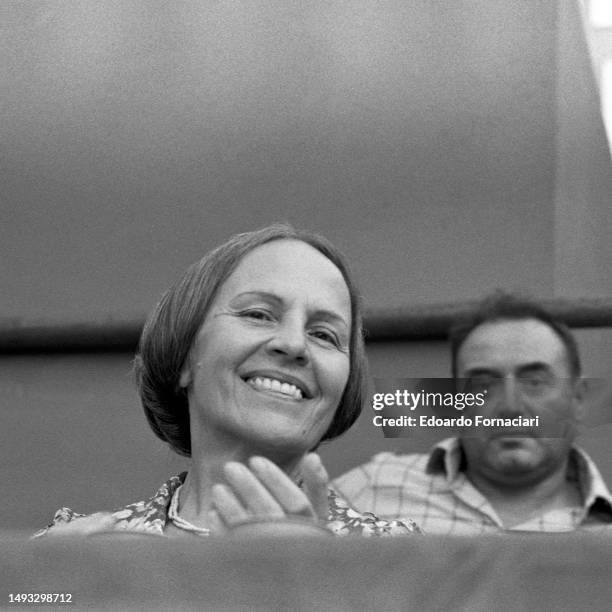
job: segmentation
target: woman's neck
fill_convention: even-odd
[[[198,527],[204,528],[209,527],[208,513],[213,507],[212,489],[213,485],[227,483],[224,473],[224,466],[230,461],[243,463],[248,466],[248,459],[256,455],[263,455],[275,462],[281,469],[294,478],[298,477],[299,464],[302,456],[289,458],[285,455],[266,453],[239,445],[232,447],[213,447],[209,446],[205,449],[196,448],[192,445],[191,467],[179,494],[178,512],[181,518]]]

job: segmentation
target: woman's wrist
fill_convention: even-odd
[[[286,516],[281,518],[257,517],[251,517],[235,523],[228,528],[228,535],[241,536],[328,536],[334,535],[327,528],[314,520],[303,517],[293,516]]]

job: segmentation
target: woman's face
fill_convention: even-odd
[[[331,261],[310,245],[296,240],[276,240],[258,247],[245,256],[219,290],[200,329],[181,373],[180,384],[188,389],[193,452],[205,448],[245,446],[249,452],[303,453],[315,446],[329,427],[349,377],[349,344],[352,320],[349,291],[341,273]]]

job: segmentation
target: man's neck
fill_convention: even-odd
[[[558,469],[540,479],[523,483],[517,482],[500,482],[468,469],[466,473],[467,477],[488,501],[496,512],[502,522],[503,526],[510,529],[549,511],[580,506],[582,501],[580,493],[575,484],[567,480],[567,463]]]

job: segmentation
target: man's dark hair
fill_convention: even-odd
[[[497,291],[486,297],[466,316],[459,318],[451,327],[449,334],[451,348],[452,374],[456,378],[458,373],[457,360],[459,350],[469,334],[477,327],[483,324],[501,321],[511,321],[533,319],[543,323],[553,330],[565,346],[570,374],[574,378],[578,378],[581,373],[581,365],[577,342],[569,328],[562,322],[549,313],[543,306],[534,300],[501,291]]]

